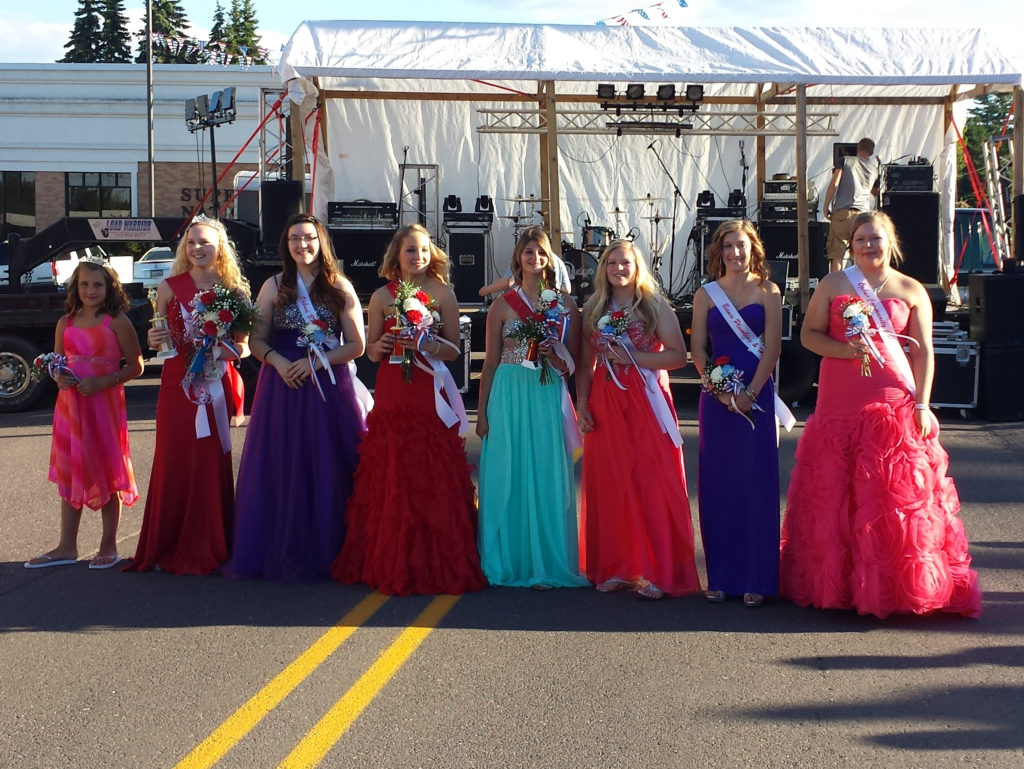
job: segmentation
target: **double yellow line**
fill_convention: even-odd
[[[175,769],[208,769],[218,762],[289,694],[334,652],[389,599],[375,591],[364,599],[232,715],[176,765]],[[458,600],[458,596],[437,596],[426,608],[373,663],[370,667],[305,736],[277,769],[296,769],[316,766],[424,640],[436,627]]]

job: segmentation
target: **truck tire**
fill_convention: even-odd
[[[41,352],[34,343],[21,337],[10,335],[0,335],[0,413],[20,412],[30,409],[49,388],[50,382],[48,378],[38,381],[33,380],[31,375],[32,363],[36,356]]]
[[[818,356],[804,348],[797,339],[783,341],[779,365],[779,378],[778,389],[780,398],[786,403],[790,404],[804,400],[811,392],[818,376],[819,362]]]

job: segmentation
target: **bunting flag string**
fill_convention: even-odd
[[[598,21],[597,26],[634,26],[668,24],[673,25],[681,23],[682,17],[679,10],[687,7],[685,0],[663,0],[663,1],[639,8],[635,8],[621,14]]]
[[[198,40],[184,36],[168,36],[161,33],[153,33],[151,37],[154,45],[164,47],[174,56],[180,54],[186,58],[194,53],[198,55],[198,63],[227,66],[236,63],[245,68],[252,66],[257,56],[249,52],[254,50],[262,60],[270,62],[270,50],[260,47],[251,50],[249,46],[239,46],[240,54],[227,53],[224,42],[216,41]]]

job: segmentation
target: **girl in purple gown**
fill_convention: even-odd
[[[740,392],[716,395],[705,388],[699,401],[699,462],[698,485],[699,516],[708,574],[707,600],[720,603],[729,595],[742,595],[746,606],[759,606],[766,597],[778,594],[779,572],[779,476],[773,381],[771,375],[781,350],[781,297],[778,287],[769,281],[764,248],[751,223],[742,219],[723,222],[713,236],[707,270],[712,281],[695,294],[691,344],[693,361],[706,384],[718,365],[731,365],[743,374]],[[762,353],[758,358],[733,328],[760,338]]]
[[[328,578],[330,563],[343,545],[345,510],[357,461],[357,445],[366,428],[347,365],[365,350],[361,307],[350,281],[341,273],[327,233],[320,221],[305,213],[290,218],[280,240],[283,271],[265,281],[257,300],[258,317],[250,345],[254,356],[262,361],[238,477],[234,557],[225,571],[231,576],[296,580]]]

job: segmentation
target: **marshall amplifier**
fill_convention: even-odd
[[[888,165],[884,167],[885,186],[888,191],[900,191],[931,192],[933,188],[933,180],[934,174],[933,165]]]
[[[366,301],[374,291],[386,281],[377,274],[384,255],[396,230],[393,225],[390,229],[330,228],[330,233],[335,252],[343,271],[352,283],[361,301]]]

